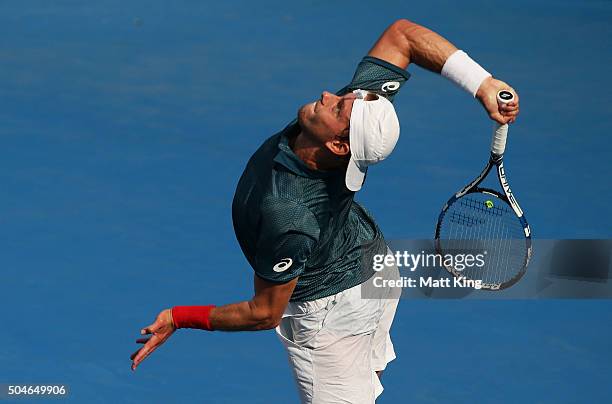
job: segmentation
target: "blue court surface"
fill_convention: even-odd
[[[292,120],[299,106],[319,97],[322,90],[336,91],[351,79],[355,66],[389,23],[406,17],[442,34],[520,92],[522,113],[510,132],[505,164],[514,192],[526,212],[536,238],[610,238],[612,225],[610,164],[612,3],[605,1],[501,1],[351,2],[307,1],[296,3],[121,1],[86,2],[33,0],[0,2],[0,297],[3,327],[0,336],[0,384],[62,383],[70,386],[69,402],[294,403],[298,398],[282,347],[273,333],[209,333],[182,329],[132,373],[129,360],[140,328],[152,322],[159,310],[175,305],[231,303],[252,297],[252,271],[235,241],[231,220],[231,202],[235,186],[249,156],[261,142]],[[609,403],[612,354],[609,300],[512,300],[506,301],[404,300],[400,304],[392,333],[398,356],[384,374],[385,391],[377,403]],[[393,156],[369,172],[367,184],[357,198],[369,208],[388,238],[432,238],[438,212],[448,196],[478,173],[488,154],[491,124],[478,103],[441,77],[413,65],[408,69],[413,75],[395,100],[403,134]]]

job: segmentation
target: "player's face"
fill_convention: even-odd
[[[350,117],[354,100],[358,97],[354,94],[350,93],[340,97],[331,93],[324,91],[321,96],[317,101],[307,104],[301,107],[298,113],[298,120],[302,129],[308,132],[322,142],[325,142],[336,136],[348,136]]]

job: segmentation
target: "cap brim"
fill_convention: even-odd
[[[351,157],[347,167],[345,180],[346,186],[350,191],[357,192],[362,188],[367,170],[367,167],[361,168]]]

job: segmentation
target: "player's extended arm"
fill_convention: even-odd
[[[253,331],[269,329],[276,327],[280,321],[298,280],[298,277],[284,284],[272,283],[264,280],[255,275],[254,283],[255,295],[251,300],[217,307],[211,306],[179,306],[172,309],[166,309],[159,313],[154,323],[141,329],[141,335],[150,335],[150,337],[139,338],[136,342],[145,345],[131,355],[132,365],[132,370],[136,369],[138,365],[167,340],[174,333],[177,328],[197,328],[209,330],[240,331]]]
[[[255,275],[254,280],[255,295],[251,300],[243,302],[216,307],[210,312],[210,322],[212,329],[216,330],[231,331],[255,331],[275,328],[278,324],[287,305],[299,278],[295,278],[289,282],[284,284],[278,284],[269,282]]]
[[[405,19],[401,19],[396,21],[386,29],[370,51],[369,55],[382,59],[402,68],[406,69],[410,63],[414,63],[421,67],[441,75],[450,56],[457,57],[454,64],[455,68],[449,78],[454,81],[465,79],[468,83],[474,74],[469,68],[461,65],[457,69],[458,61],[468,56],[462,55],[454,45],[437,33],[425,27]],[[519,113],[518,96],[514,90],[506,83],[490,76],[479,82],[479,85],[470,90],[473,96],[478,99],[487,112],[490,118],[500,123],[513,123]],[[516,96],[516,101],[503,105],[498,105],[496,96],[498,91],[503,89],[511,90]],[[461,76],[462,68],[466,69],[464,78],[455,76]]]

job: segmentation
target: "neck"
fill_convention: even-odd
[[[344,166],[346,164],[343,159],[329,151],[324,145],[316,141],[302,131],[300,131],[299,134],[289,140],[289,145],[293,151],[310,169],[327,171],[337,169]]]

